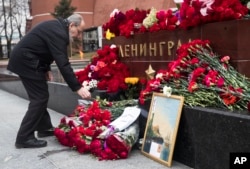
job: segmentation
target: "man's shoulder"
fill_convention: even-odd
[[[62,28],[62,27],[60,23],[57,19],[52,19],[54,20],[49,20],[41,22],[35,26],[33,28],[31,31],[31,32],[36,33],[47,33],[45,32],[49,33],[52,32],[56,33],[61,31],[59,30],[64,30],[60,28]]]
[[[55,19],[51,20],[49,20],[41,22],[41,23],[36,26],[29,32],[31,36],[34,35],[43,39],[49,37],[51,38],[52,37],[55,39],[63,39],[67,40],[68,37],[67,28],[62,25],[59,20]]]
[[[57,19],[50,19],[52,20],[48,20],[42,21],[38,23],[33,26],[32,30],[36,29],[40,29],[42,27],[49,27],[55,25],[59,25],[59,23]]]
[[[38,25],[42,26],[55,25],[59,25],[59,23],[57,19],[50,19],[52,20],[48,20],[40,22]]]

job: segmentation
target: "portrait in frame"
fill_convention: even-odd
[[[184,97],[175,95],[167,96],[162,93],[153,93],[149,111],[148,116],[147,122],[144,134],[142,146],[141,151],[144,155],[160,163],[169,167],[173,166],[172,165],[172,160],[174,149],[179,123],[184,102]]]

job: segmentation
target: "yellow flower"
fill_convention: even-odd
[[[115,37],[115,34],[111,32],[110,32],[109,28],[106,32],[106,39],[110,40],[111,38]]]
[[[128,84],[132,84],[133,85],[138,83],[139,79],[138,77],[128,77],[126,78],[125,79],[125,83]]]

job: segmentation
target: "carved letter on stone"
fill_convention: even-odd
[[[142,44],[140,44],[140,54],[139,52],[140,56],[146,56],[147,54],[146,50],[147,52],[146,48],[147,50],[146,46],[147,47],[146,43]]]
[[[163,49],[166,43],[167,42],[159,42],[159,52],[160,56],[163,56]]]
[[[156,56],[157,51],[156,44],[157,43],[151,43],[150,42],[149,47],[150,56]]]
[[[172,41],[168,41],[168,55],[171,56],[171,50],[174,46],[174,42]]]
[[[129,57],[130,45],[125,45],[125,57]]]
[[[132,57],[137,56],[138,56],[137,44],[131,44],[131,55]]]
[[[121,45],[119,47],[120,56],[123,57],[124,57],[124,53]]]

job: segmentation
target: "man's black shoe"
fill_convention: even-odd
[[[16,142],[15,144],[16,148],[35,148],[46,147],[47,145],[47,141],[43,140],[39,140],[35,138],[33,138],[26,141],[21,143]]]
[[[37,134],[38,137],[42,138],[43,137],[54,136],[54,128],[53,128],[46,130],[42,131],[38,131]]]

